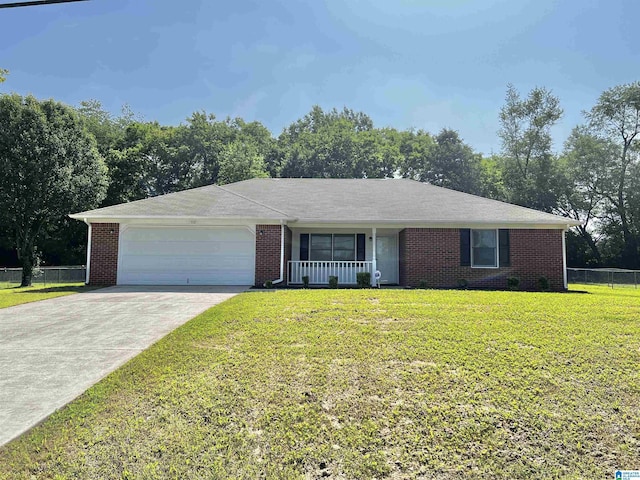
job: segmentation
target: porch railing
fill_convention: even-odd
[[[347,285],[357,283],[357,273],[364,272],[369,272],[373,277],[373,267],[372,262],[368,261],[289,261],[289,284],[303,284],[303,276],[309,276],[309,284],[329,284],[329,276],[337,276],[339,284]]]

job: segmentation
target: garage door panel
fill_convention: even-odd
[[[253,257],[227,256],[218,256],[217,258],[198,256],[168,256],[148,255],[144,256],[138,255],[127,255],[122,257],[121,261],[127,265],[125,271],[136,270],[161,271],[165,270],[178,271],[225,269],[245,270],[253,266]],[[149,264],[153,261],[153,265]]]
[[[198,228],[146,227],[129,226],[122,231],[120,238],[120,255],[118,277],[118,284],[199,285],[248,285],[254,283],[255,258],[254,253],[255,239],[253,233],[245,228]]]
[[[199,228],[175,228],[171,227],[165,228],[128,227],[122,230],[127,234],[126,239],[129,241],[145,241],[156,240],[164,242],[179,241],[193,241],[197,239],[211,241],[237,241],[239,237],[251,242],[253,235],[247,228],[217,228],[213,229]]]
[[[192,255],[199,255],[208,256],[214,254],[227,255],[246,255],[249,248],[253,247],[253,242],[229,242],[205,241],[161,242],[157,241],[137,241],[133,242],[127,241],[126,246],[127,255],[144,256],[182,256],[185,251]]]

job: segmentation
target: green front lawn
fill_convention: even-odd
[[[0,450],[0,478],[22,479],[121,478],[359,478],[560,478],[579,479],[613,478],[615,469],[640,469],[640,290],[578,286],[589,294],[454,291],[344,290],[248,292],[211,309],[154,345],[34,430]]]
[[[18,287],[13,284],[0,284],[0,308],[4,308],[21,304],[52,298],[68,295],[91,289],[82,283],[64,283],[59,284],[35,285],[31,287]]]

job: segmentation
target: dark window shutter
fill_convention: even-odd
[[[471,266],[471,229],[460,229],[460,266]]]
[[[366,238],[365,234],[357,234],[356,255],[356,260],[359,261],[365,261],[366,255],[365,251],[366,245]]]
[[[510,266],[510,253],[509,230],[507,229],[499,229],[499,267],[506,267]]]
[[[300,234],[300,260],[303,261],[308,261],[309,259],[309,234]]]

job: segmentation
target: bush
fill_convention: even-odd
[[[418,288],[422,289],[426,289],[428,288],[428,284],[426,280],[421,280],[419,283],[419,284]]]
[[[360,288],[369,288],[371,285],[371,273],[369,272],[361,272],[357,273],[357,283]]]
[[[538,280],[538,286],[541,291],[549,291],[550,289],[550,283],[548,278],[544,276],[541,276]]]
[[[338,277],[336,276],[329,276],[329,287],[332,288],[338,288]]]
[[[457,287],[460,289],[464,289],[468,288],[468,282],[466,279],[462,278],[457,280]]]
[[[517,277],[508,277],[507,280],[507,288],[510,290],[517,290],[519,289],[520,279]]]
[[[309,276],[307,275],[303,276],[302,277],[303,287],[306,288],[310,287],[309,286]]]
[[[269,289],[273,288],[273,282],[269,280],[270,281],[266,281],[264,285],[265,287],[265,288]]]

